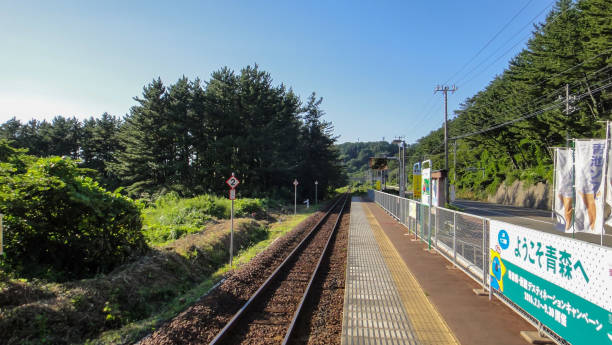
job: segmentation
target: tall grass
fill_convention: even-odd
[[[169,193],[158,198],[153,204],[142,211],[143,219],[143,232],[149,244],[159,246],[189,234],[205,230],[206,223],[212,219],[229,219],[231,211],[231,200],[211,195],[203,195],[190,198],[181,198],[175,193]],[[235,217],[255,216],[264,213],[271,201],[265,199],[259,199],[243,198],[235,201],[234,206]]]

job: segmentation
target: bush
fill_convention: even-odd
[[[6,142],[0,142],[0,210],[4,215],[4,242],[6,255],[0,260],[1,265],[29,275],[35,275],[46,271],[61,278],[79,277],[107,271],[124,262],[132,255],[147,249],[141,230],[140,210],[134,201],[119,194],[106,191],[90,178],[85,176],[86,170],[77,167],[76,162],[58,157],[37,158],[15,151],[11,152]]]
[[[185,235],[203,230],[206,222],[213,218],[222,219],[229,219],[231,210],[231,199],[209,195],[203,195],[191,198],[180,198],[177,193],[171,192],[160,197],[155,201],[154,206],[143,209],[144,223],[144,232],[147,240],[150,244],[161,245]],[[256,216],[262,215],[269,202],[265,199],[258,199],[240,198],[235,201],[234,207],[235,217]]]

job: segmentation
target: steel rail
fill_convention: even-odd
[[[334,203],[327,212],[311,230],[308,234],[289,254],[283,261],[257,290],[247,301],[221,330],[211,341],[208,345],[218,345],[228,336],[230,332],[238,322],[246,313],[249,307],[254,304],[253,302],[257,300],[262,293],[278,275],[278,274],[287,264],[302,248],[314,235],[317,231],[324,223],[331,214],[342,199],[342,195]],[[345,194],[344,198],[347,198]]]
[[[310,293],[312,285],[317,276],[322,263],[325,257],[333,237],[336,233],[347,203],[349,198],[346,197],[343,204],[338,216],[328,238],[325,246],[320,256],[315,269],[312,274],[308,284],[300,302],[295,312],[282,344],[282,345],[286,345],[289,341],[302,310],[303,305],[308,297]]]

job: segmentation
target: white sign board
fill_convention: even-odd
[[[412,218],[416,219],[416,214],[417,204],[414,202],[409,202],[409,217]]]
[[[235,200],[236,198],[236,190],[233,188],[229,190],[229,199],[231,200]]]
[[[491,287],[503,294],[515,303],[572,344],[612,344],[612,248],[605,247],[553,234],[546,233],[490,219],[490,264],[489,271]]]
[[[426,168],[421,170],[421,180],[422,178],[421,189],[422,193],[421,194],[421,202],[427,205],[429,205],[430,201],[431,185],[431,168]]]

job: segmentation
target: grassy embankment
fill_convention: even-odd
[[[151,249],[146,255],[118,268],[111,273],[93,278],[59,283],[33,279],[28,280],[6,274],[0,280],[0,333],[8,335],[9,343],[30,344],[128,344],[136,341],[196,301],[221,279],[230,268],[228,264],[229,220],[229,200],[208,196],[185,199],[170,195],[159,200],[143,210],[143,230]],[[283,209],[280,204],[260,199],[245,199],[235,202],[235,240],[237,251],[234,261],[234,266],[241,266],[274,241],[318,209],[299,207],[297,216],[287,215],[288,208]]]

